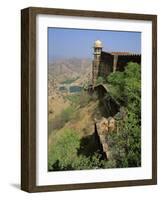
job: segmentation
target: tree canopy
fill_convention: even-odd
[[[130,62],[125,68],[125,71],[121,72],[115,72],[111,74],[107,77],[107,82],[109,86],[110,92],[117,101],[119,101],[125,113],[124,117],[120,119],[116,117],[122,114],[119,113],[115,116],[117,123],[118,129],[116,133],[109,135],[109,141],[111,152],[111,159],[115,159],[117,167],[135,167],[141,165],[141,68],[139,64]]]

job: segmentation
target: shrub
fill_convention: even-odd
[[[74,113],[74,108],[71,106],[67,108],[62,111],[60,115],[61,120],[63,124],[64,124],[70,120],[72,119],[73,111]]]
[[[58,115],[52,120],[52,123],[51,121],[49,122],[50,128],[50,130],[53,130],[62,128],[65,124],[66,123],[71,120],[74,116],[75,110],[73,106],[71,106],[65,109]]]
[[[109,89],[114,98],[121,102],[119,103],[124,106],[124,109],[126,113],[124,119],[118,119],[119,125],[119,130],[117,133],[109,135],[109,142],[111,154],[111,159],[116,160],[116,167],[136,167],[141,165],[141,68],[139,64],[130,62],[125,68],[125,72],[116,72],[111,74],[108,78],[108,82],[110,85]]]
[[[92,98],[86,91],[82,91],[81,93],[73,95],[70,95],[66,97],[71,103],[74,108],[81,107],[83,107],[87,105],[92,99]]]
[[[100,76],[97,78],[96,84],[101,84],[105,82],[104,78]]]
[[[116,162],[116,166],[120,168],[121,167],[137,167],[141,165],[141,131],[139,123],[136,115],[133,113],[127,110],[127,114],[125,119],[124,120],[120,120],[119,130],[117,133],[109,134],[108,138],[110,151],[111,155],[111,160],[115,160]]]
[[[75,130],[69,129],[64,129],[63,132],[59,133],[55,139],[55,143],[54,143],[52,148],[49,153],[48,167],[49,171],[54,171],[71,170],[75,170],[92,169],[105,168],[103,167],[107,166],[107,161],[106,161],[102,159],[102,155],[98,153],[95,153],[89,156],[85,156],[84,154],[78,154],[78,150],[80,149],[80,139],[79,135]]]
[[[49,170],[55,170],[54,167],[55,166],[60,170],[68,169],[68,170],[72,168],[73,159],[74,161],[77,157],[77,150],[80,146],[79,134],[74,130],[72,129],[64,129],[62,133],[58,133],[60,134],[56,139],[55,143],[52,148],[52,149],[49,153]]]

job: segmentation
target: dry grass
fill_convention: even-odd
[[[56,132],[53,131],[49,136],[48,141],[49,146],[49,150],[50,150],[50,146],[54,144],[54,142],[58,136],[59,135],[65,130],[63,129],[72,129],[77,131],[80,136],[80,137],[84,137],[93,134],[94,130],[94,116],[95,112],[97,109],[98,105],[98,101],[94,101],[96,102],[90,102],[89,104],[82,108],[77,109],[75,113],[74,114],[76,118],[74,118],[65,124],[65,126],[61,128],[61,129]]]

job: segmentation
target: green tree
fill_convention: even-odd
[[[50,122],[52,129],[53,130],[57,129],[61,129],[65,124],[66,123],[75,117],[74,114],[75,116],[75,108],[72,106],[70,106],[65,109],[58,115],[54,118],[53,122]]]
[[[121,102],[119,103],[123,103],[126,105],[132,101],[137,101],[138,104],[140,100],[141,90],[141,69],[140,65],[136,63],[131,62],[125,67],[125,71],[122,72],[118,71],[115,72],[110,74],[107,78],[108,85],[110,92],[114,98]]]
[[[99,84],[101,84],[105,82],[105,79],[101,76],[100,75],[97,79],[96,83]]]
[[[111,160],[116,160],[116,167],[133,167],[140,166],[141,164],[141,108],[141,69],[139,64],[135,63],[129,63],[125,68],[125,72],[116,72],[111,74],[107,79],[110,86],[109,85],[110,92],[117,101],[119,101],[122,106],[124,106],[124,110],[126,114],[123,118],[117,120],[119,129],[118,129],[117,133],[114,133],[108,136],[111,154]],[[117,115],[118,116],[119,112]],[[121,117],[121,112],[120,115]]]
[[[56,139],[55,143],[52,148],[52,149],[49,153],[49,170],[63,170],[72,169],[72,165],[73,161],[77,158],[77,150],[80,146],[80,140],[79,135],[75,130],[71,129],[64,129],[62,133],[59,133],[59,135]],[[55,165],[55,169],[53,169],[54,167]]]
[[[81,139],[79,135],[75,130],[71,129],[65,129],[56,136],[58,137],[55,137],[55,141],[52,148],[49,153],[49,160],[48,169],[51,171],[73,170],[93,169],[94,169],[110,167],[113,166],[105,160],[102,159],[102,155],[101,154],[96,152],[89,156],[85,156],[84,154],[80,154],[78,153],[80,148]]]
[[[138,120],[136,116],[133,112],[127,111],[126,116],[124,120],[119,120],[119,131],[112,134],[109,134],[108,140],[110,148],[111,155],[110,159],[116,161],[116,166],[119,167],[135,167],[140,166],[141,162],[141,133],[140,126]]]

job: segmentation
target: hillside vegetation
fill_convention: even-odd
[[[141,68],[139,64],[133,63],[129,63],[126,67],[124,72],[116,72],[111,74],[107,79],[108,83],[110,86],[110,91],[114,98],[121,104],[125,114],[121,120],[119,114],[119,112],[115,117],[118,122],[118,130],[116,134],[112,134],[109,136],[111,155],[111,159],[116,161],[116,167],[136,167],[141,166]]]
[[[60,111],[50,122],[53,125],[49,133],[48,167],[49,171],[70,170],[92,169],[105,168],[137,167],[141,165],[141,70],[140,65],[133,63],[129,63],[125,68],[125,72],[116,72],[111,74],[105,79],[99,79],[98,81],[107,85],[109,89],[109,94],[120,104],[120,110],[114,117],[116,121],[117,127],[113,133],[109,134],[107,138],[108,140],[110,155],[108,160],[103,157],[99,147],[99,145],[95,139],[95,118],[102,115],[103,105],[100,107],[101,98],[100,100],[95,92],[91,97],[86,91],[73,95],[68,95],[63,97],[68,104],[65,108]]]

